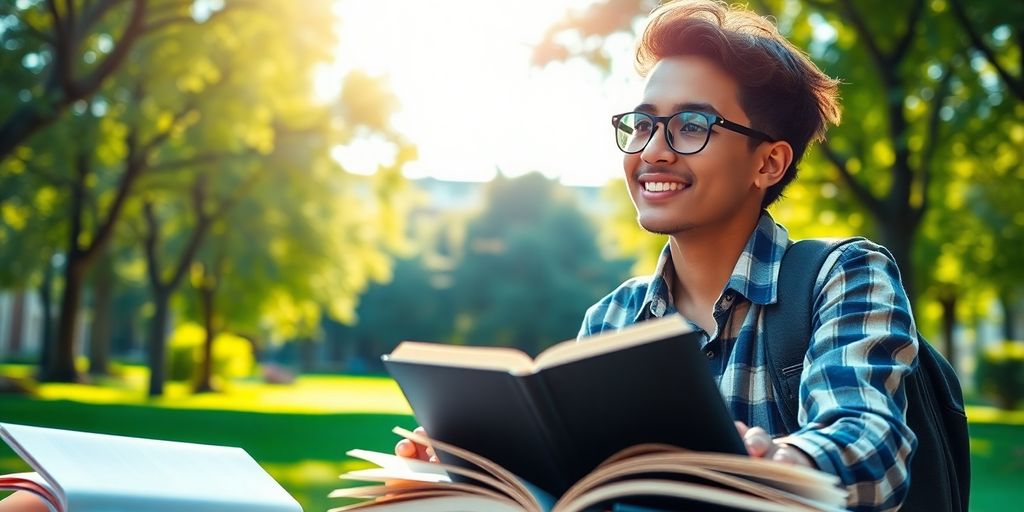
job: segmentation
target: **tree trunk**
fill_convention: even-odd
[[[957,294],[952,290],[941,292],[939,300],[942,310],[942,327],[944,346],[944,355],[951,365],[956,369],[956,349],[954,337],[954,329],[956,321]]]
[[[65,279],[57,330],[57,336],[54,346],[53,357],[45,373],[43,380],[50,382],[77,382],[79,377],[75,365],[75,354],[77,350],[76,335],[78,315],[81,302],[85,270],[83,263],[77,256],[77,251],[70,251],[64,274]]]
[[[201,305],[203,313],[204,327],[206,332],[199,372],[199,378],[196,384],[195,393],[215,391],[212,385],[212,365],[213,367],[212,355],[213,345],[216,334],[214,326],[214,305],[213,301],[214,297],[215,289],[204,285],[200,287],[198,291],[200,295]]]
[[[903,285],[909,299],[914,303],[916,290],[914,277],[915,271],[912,255],[913,240],[916,235],[917,226],[912,224],[909,219],[896,219],[881,212],[875,212],[875,218],[880,229],[880,243],[891,252],[897,263]]]
[[[313,340],[308,337],[304,337],[299,341],[300,347],[300,366],[303,372],[310,372],[313,370],[315,361],[315,345]]]
[[[42,331],[41,348],[39,364],[39,377],[43,378],[52,364],[54,348],[53,329],[52,294],[53,279],[54,269],[50,259],[45,266],[40,292],[40,296],[42,311]]]
[[[1003,331],[1004,339],[1009,340],[1019,340],[1016,325],[1016,302],[1013,294],[1005,290],[1000,290],[999,297],[1000,304],[1003,310]]]
[[[96,264],[93,282],[94,299],[93,312],[93,321],[90,333],[89,358],[89,375],[104,376],[109,373],[110,345],[113,295],[114,291],[114,276],[113,259],[105,250]]]
[[[154,293],[154,313],[150,329],[149,343],[147,349],[150,374],[149,397],[162,396],[166,377],[166,348],[167,338],[166,333],[169,317],[169,302],[171,294],[169,290],[157,289]]]

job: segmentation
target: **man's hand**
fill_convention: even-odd
[[[814,462],[801,450],[791,445],[785,443],[785,438],[772,439],[765,430],[760,427],[749,427],[741,421],[735,421],[736,428],[743,439],[750,456],[813,468],[817,468]]]
[[[407,439],[403,439],[395,445],[395,454],[401,457],[412,458],[430,462],[439,462],[432,447],[419,444]],[[425,436],[426,433],[423,427],[417,427],[414,432]]]

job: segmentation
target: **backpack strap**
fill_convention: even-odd
[[[799,388],[804,358],[809,346],[812,334],[811,327],[815,282],[822,266],[828,255],[844,244],[863,240],[862,236],[842,239],[808,239],[795,242],[788,247],[782,259],[777,288],[777,303],[766,307],[764,319],[764,333],[767,366],[784,424],[788,432],[798,431]]]

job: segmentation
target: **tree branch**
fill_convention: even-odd
[[[145,13],[146,0],[132,0],[135,6],[132,12],[131,19],[121,39],[112,52],[84,80],[72,82],[67,88],[59,79],[61,73],[55,71],[46,82],[41,97],[54,99],[44,107],[31,103],[23,104],[7,117],[0,126],[0,161],[11,154],[15,148],[39,129],[56,119],[61,112],[74,101],[93,94],[107,77],[121,64],[131,47],[139,36]],[[91,11],[84,26],[89,26],[107,9],[116,4],[126,0],[105,0],[100,4],[96,4]],[[61,40],[54,40],[55,56],[54,65],[58,67],[70,62],[68,58],[60,59]]]
[[[160,277],[159,262],[156,248],[159,242],[159,224],[154,211],[152,201],[146,200],[143,206],[143,211],[147,229],[143,241],[144,251],[147,263],[147,274],[151,285],[155,291],[159,290],[164,286]]]
[[[206,179],[201,175],[197,177],[192,192],[192,200],[194,212],[196,219],[196,226],[192,231],[186,246],[179,258],[177,264],[167,285],[171,289],[177,288],[183,278],[185,273],[195,258],[209,228],[212,223],[212,219],[206,212]]]
[[[48,169],[39,166],[30,160],[17,156],[15,158],[23,164],[26,170],[34,176],[42,177],[44,181],[59,187],[67,187],[69,188],[74,186],[74,180],[55,173]]]
[[[179,121],[192,111],[194,104],[193,100],[189,99],[179,111],[175,113],[167,129],[154,135],[148,142],[144,143],[140,151],[141,157],[144,161],[148,159],[152,151],[158,146],[167,140],[174,131]]]
[[[68,248],[69,260],[74,260],[79,255],[84,253],[79,242],[82,229],[82,217],[86,182],[91,171],[89,156],[80,143],[75,153],[75,178],[72,190],[71,207],[71,223],[69,231],[69,243]]]
[[[928,208],[930,201],[929,189],[932,171],[932,161],[938,145],[939,131],[941,123],[940,112],[950,92],[950,86],[953,75],[952,64],[946,66],[937,86],[935,95],[932,100],[930,113],[927,126],[927,140],[921,156],[920,182],[922,197],[921,205],[913,211],[915,224],[919,224]]]
[[[911,8],[908,18],[906,30],[901,38],[899,38],[891,53],[888,56],[889,61],[894,64],[900,62],[905,56],[909,48],[911,43],[916,36],[917,30],[923,17],[924,4],[924,0],[915,0]]]
[[[211,221],[218,220],[224,216],[244,197],[245,197],[252,188],[265,174],[257,173],[253,173],[248,176],[241,186],[237,187],[231,197],[221,203],[215,211],[210,216]]]
[[[84,37],[99,20],[103,18],[109,10],[118,4],[128,0],[103,0],[99,3],[94,5],[90,2],[83,3],[80,25],[77,30],[77,37]]]
[[[105,218],[99,226],[96,233],[87,249],[83,251],[83,259],[87,261],[91,260],[111,237],[115,226],[120,217],[127,199],[135,182],[144,169],[144,161],[135,156],[137,141],[134,127],[126,136],[128,143],[128,156],[125,163],[126,168],[123,173],[113,200]]]
[[[61,17],[55,0],[46,0],[46,5],[53,19],[54,29],[54,51],[53,72],[47,80],[46,89],[59,88],[66,93],[74,86],[73,82],[72,65],[74,61],[72,54],[73,47],[71,33],[73,29],[66,18]]]
[[[73,90],[75,98],[91,95],[99,88],[103,81],[119,67],[138,38],[144,33],[143,26],[146,15],[147,0],[133,0],[133,7],[129,21],[124,30],[121,39],[103,61],[86,77],[75,85]]]
[[[59,14],[55,0],[46,0],[46,6],[53,19],[55,29],[59,40],[64,34],[64,19]]]
[[[195,166],[212,163],[217,163],[225,159],[236,156],[241,156],[243,155],[228,153],[206,153],[183,159],[156,164],[149,167],[149,172],[159,172]]]
[[[836,153],[831,147],[827,140],[818,145],[827,157],[838,171],[842,180],[850,187],[856,197],[871,211],[882,212],[884,209],[882,202],[877,198],[852,175],[847,166],[847,160]]]
[[[227,5],[222,9],[211,13],[209,17],[199,22],[190,16],[170,16],[149,22],[144,28],[145,33],[154,32],[171,26],[184,24],[203,25],[210,23],[229,12],[232,12],[240,8],[258,6],[253,2],[246,2],[236,1]]]
[[[960,0],[951,0],[951,5],[954,16],[963,29],[967,34],[973,47],[978,51],[983,54],[986,59],[995,69],[997,73],[1005,83],[1013,95],[1019,100],[1024,101],[1024,78],[1019,78],[1015,77],[999,62],[995,53],[984,41],[981,35],[971,23]]]
[[[887,61],[887,57],[878,45],[877,41],[869,29],[865,20],[852,4],[851,0],[840,0],[841,8],[853,25],[861,41],[866,45],[870,57],[875,63],[879,70],[884,70],[888,68]]]
[[[74,4],[76,0],[65,0],[66,22],[68,33],[68,39],[72,41],[76,41],[75,33],[76,17]]]

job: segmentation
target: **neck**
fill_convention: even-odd
[[[750,214],[736,215],[723,224],[717,224],[689,230],[671,235],[669,240],[675,279],[673,286],[673,298],[677,308],[681,310],[696,306],[708,310],[718,298],[729,279],[739,257],[756,226],[760,215],[760,210],[755,210]]]

